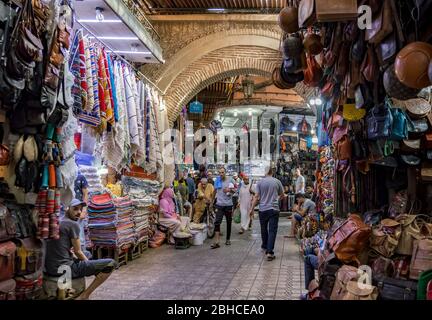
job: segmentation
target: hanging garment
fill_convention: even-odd
[[[108,122],[111,126],[115,124],[114,111],[114,106],[112,90],[110,73],[108,65],[107,55],[106,54],[105,49],[102,49],[102,57],[104,65],[104,71],[105,83],[104,81],[106,99],[108,99],[110,103],[107,103],[107,120]]]
[[[143,110],[145,102],[145,96],[144,85],[141,81],[137,81],[137,90],[138,94],[137,101],[137,119],[138,127],[139,147],[135,156],[135,161],[138,166],[143,166],[145,161],[145,140],[144,129]]]
[[[83,108],[86,112],[91,112],[95,102],[94,99],[94,93],[92,73],[92,64],[90,50],[90,43],[88,38],[84,38],[84,42],[85,46],[84,45],[85,53],[85,77],[87,84],[87,88],[86,92],[87,96],[87,103],[85,108]]]
[[[94,103],[90,111],[82,110],[78,117],[80,121],[91,126],[96,127],[101,124],[100,105],[98,87],[97,64],[95,49],[91,46],[89,46],[91,61],[92,85],[93,89]]]
[[[113,105],[113,110],[114,114],[115,122],[119,122],[118,109],[117,94],[115,80],[115,75],[113,61],[111,56],[110,53],[107,53],[107,59],[109,72],[110,78],[110,82],[112,95]]]
[[[129,127],[129,131],[131,151],[132,155],[136,152],[139,147],[139,135],[136,110],[137,111],[135,96],[132,80],[132,76],[128,67],[124,65],[123,71],[124,69],[125,86],[127,109]]]
[[[82,30],[78,30],[75,35],[71,48],[71,53],[69,63],[69,67],[71,71],[74,76],[74,83],[72,87],[73,105],[73,109],[75,114],[80,114],[82,109],[86,108],[87,102],[87,82],[85,76],[85,65],[84,44],[83,39]],[[82,50],[82,55],[80,50]]]

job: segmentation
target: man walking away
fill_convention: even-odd
[[[259,204],[259,216],[261,228],[262,248],[265,252],[267,256],[267,260],[271,261],[275,259],[274,251],[274,247],[277,233],[279,216],[279,198],[284,194],[282,183],[277,179],[272,177],[273,173],[271,166],[266,176],[266,177],[261,180],[257,183],[256,192],[252,205],[251,212],[252,213],[258,202]]]
[[[224,216],[225,216],[227,225],[226,245],[231,245],[230,238],[231,233],[232,217],[233,205],[232,196],[235,191],[234,185],[231,180],[231,179],[226,176],[226,171],[224,167],[219,170],[220,175],[215,183],[216,195],[216,208],[215,231],[215,243],[212,244],[211,248],[215,249],[220,247],[219,243],[220,239],[220,226],[222,222]]]
[[[295,193],[298,194],[304,194],[305,192],[305,179],[301,174],[301,169],[299,168],[297,168],[295,172],[296,181],[295,186]]]
[[[193,174],[189,173],[187,178],[186,181],[188,189],[189,195],[189,199],[188,199],[190,203],[193,203],[194,201],[194,196],[196,188],[194,178],[193,180],[192,175]]]

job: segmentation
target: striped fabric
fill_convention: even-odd
[[[110,81],[112,96],[113,103],[113,107],[115,122],[119,122],[118,111],[118,107],[117,96],[115,80],[115,76],[113,63],[111,55],[107,52],[107,58],[108,66],[110,77]]]
[[[73,99],[73,108],[74,114],[79,114],[86,104],[86,93],[82,87],[81,74],[81,64],[80,47],[80,43],[82,39],[82,30],[78,30],[76,33],[72,43],[71,50],[71,57],[69,60],[69,67],[71,72],[74,76],[74,82],[72,86],[71,92]]]
[[[139,135],[137,119],[137,109],[135,97],[135,92],[133,84],[133,80],[129,68],[125,65],[123,69],[124,71],[124,79],[126,94],[127,113],[128,117],[129,131],[131,151],[132,155],[136,152],[139,147]]]
[[[86,76],[86,80],[88,85],[87,92],[88,102],[85,111],[90,112],[91,112],[95,102],[94,101],[94,94],[93,89],[94,91],[93,84],[91,63],[90,44],[89,39],[85,37],[84,41],[85,45],[85,54]]]
[[[112,125],[116,124],[115,123],[114,112],[113,107],[114,109],[113,96],[112,91],[110,74],[108,64],[107,57],[106,53],[104,49],[102,49],[102,58],[104,65],[104,84],[105,94],[107,102],[107,121]]]

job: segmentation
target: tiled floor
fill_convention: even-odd
[[[220,249],[210,250],[211,240],[207,240],[203,246],[193,246],[186,250],[176,250],[172,246],[164,245],[160,248],[147,250],[142,257],[115,271],[107,281],[93,293],[91,299],[173,299],[177,300],[186,299],[266,300],[281,299],[285,300],[298,299],[300,295],[303,281],[303,263],[299,253],[298,245],[294,239],[286,239],[282,237],[288,233],[290,222],[286,217],[281,217],[279,223],[279,229],[275,247],[276,260],[268,262],[260,248],[261,244],[259,222],[255,219],[253,231],[238,235],[239,225],[233,224],[232,246],[222,244]]]

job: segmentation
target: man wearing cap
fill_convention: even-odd
[[[105,281],[116,267],[116,262],[112,259],[89,260],[82,250],[80,238],[80,226],[79,221],[82,211],[86,204],[82,201],[74,198],[69,205],[64,217],[60,222],[59,226],[60,232],[60,239],[55,239],[47,240],[46,246],[45,269],[45,273],[51,276],[60,276],[62,272],[58,268],[66,266],[70,268],[72,279],[85,277],[95,275],[95,279],[90,285],[77,299],[87,300],[93,291]]]

